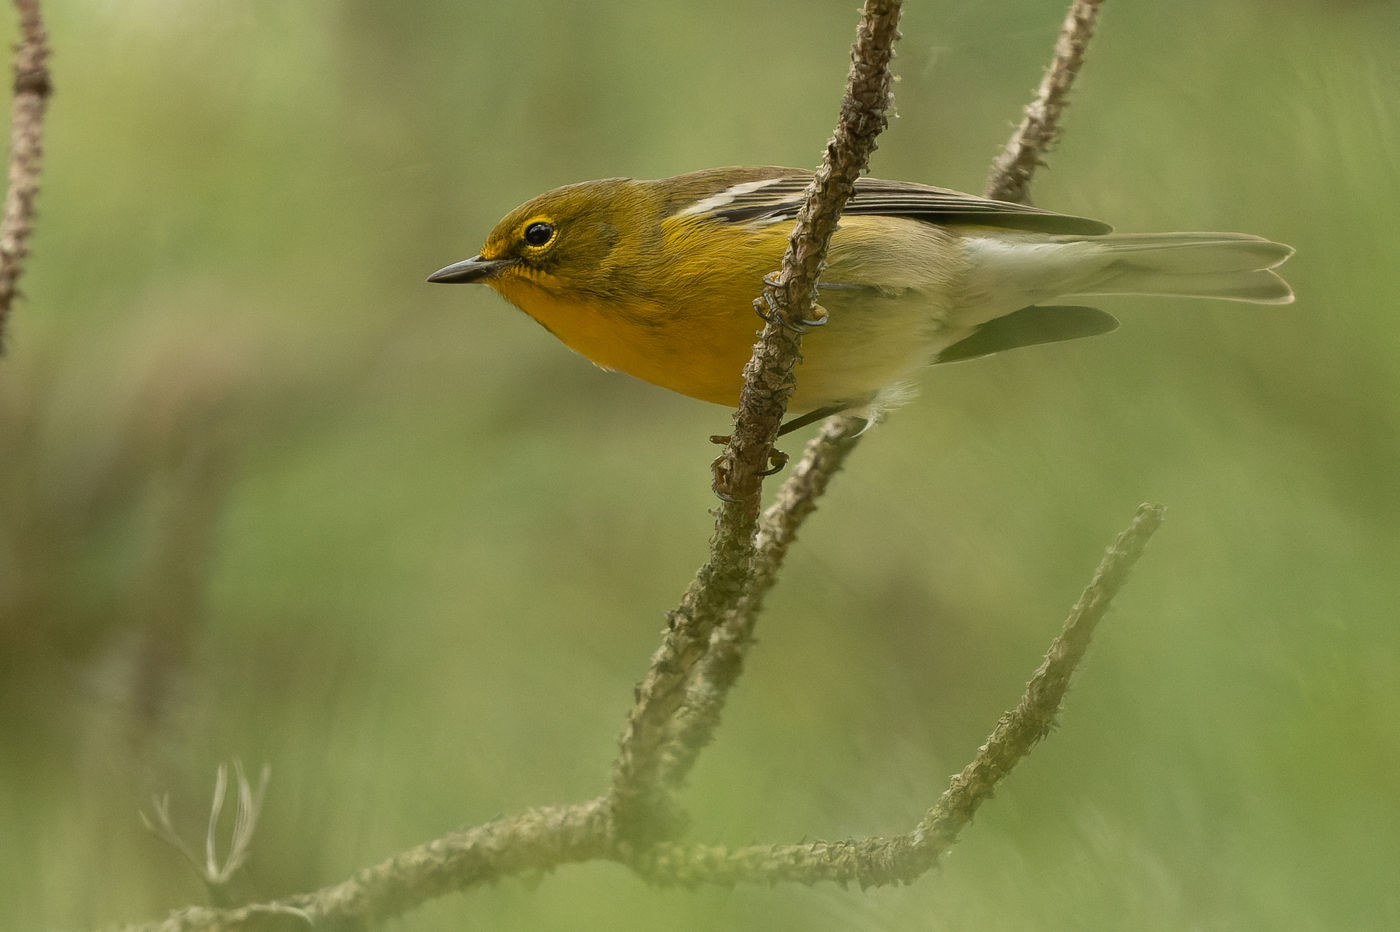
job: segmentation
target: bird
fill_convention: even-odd
[[[1150,295],[1278,305],[1294,301],[1293,291],[1275,270],[1295,251],[1286,245],[1243,233],[1120,233],[1096,220],[917,183],[860,177],[832,236],[817,291],[825,322],[805,333],[784,431],[840,411],[871,419],[908,398],[917,373],[925,366],[975,358],[1004,350],[1101,334],[1117,328],[1115,316],[1065,299],[1114,295]],[[753,308],[766,276],[778,269],[812,172],[773,165],[708,169],[657,180],[613,178],[571,184],[543,193],[507,213],[488,234],[478,254],[431,273],[429,283],[485,283],[591,362],[697,399],[734,407],[759,324]]]

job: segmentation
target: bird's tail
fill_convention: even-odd
[[[1233,233],[1169,233],[1165,234],[1114,234],[1090,237],[1048,236],[1034,243],[989,238],[973,246],[975,274],[985,276],[986,287],[995,292],[1019,292],[1011,306],[1066,296],[1130,294],[1209,298],[1264,304],[1285,304],[1294,301],[1293,291],[1274,269],[1292,256],[1293,248],[1252,235]]]
[[[1098,253],[1097,271],[1085,283],[1088,289],[1077,294],[1141,294],[1212,298],[1264,304],[1286,304],[1295,299],[1292,290],[1274,269],[1293,255],[1293,248],[1248,234],[1212,233],[1113,234],[1081,242]]]

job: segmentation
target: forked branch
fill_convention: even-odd
[[[900,0],[866,0],[855,42],[838,126],[804,199],[780,270],[768,283],[756,304],[768,319],[747,366],[733,435],[715,467],[716,487],[722,498],[709,556],[668,621],[668,629],[642,682],[619,743],[611,792],[621,837],[641,843],[669,836],[676,829],[669,798],[685,768],[667,763],[694,751],[680,744],[677,721],[696,664],[708,649],[712,632],[746,599],[754,570],[756,529],[762,480],[793,384],[793,370],[799,357],[802,321],[814,319],[816,283],[835,224],[886,123],[886,113],[892,102],[889,66],[898,32]]]
[[[1108,550],[1026,688],[1018,705],[1004,714],[985,743],[911,832],[889,839],[875,837],[851,842],[753,846],[736,848],[658,844],[633,863],[653,880],[691,885],[701,883],[719,884],[796,882],[810,884],[826,880],[865,887],[913,881],[933,866],[1003,779],[1050,730],[1077,665],[1083,659],[1094,630],[1163,519],[1162,505],[1142,504],[1132,522]]]
[[[673,711],[675,724],[665,754],[665,777],[671,786],[679,785],[718,724],[727,693],[739,676],[763,597],[774,583],[783,557],[797,532],[861,437],[861,421],[839,414],[826,421],[766,514],[756,536],[757,551],[747,586],[733,602],[716,600],[710,604],[727,606],[702,661],[697,653],[683,698]],[[1055,45],[1054,56],[1034,99],[1026,107],[1026,117],[995,164],[985,193],[988,197],[1021,201],[1028,195],[1031,178],[1060,132],[1060,122],[1070,89],[1081,66],[1102,0],[1073,0]],[[761,352],[769,339],[797,341],[795,330],[768,325],[749,368],[757,367]],[[808,304],[800,304],[799,318],[814,316]],[[704,586],[704,569],[692,586]],[[770,286],[764,298],[771,306],[776,299],[769,296]],[[840,129],[827,150],[841,139]],[[843,105],[843,126],[850,107]],[[854,97],[848,88],[847,106]],[[858,80],[853,66],[852,85]]]

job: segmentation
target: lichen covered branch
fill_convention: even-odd
[[[1074,81],[1084,61],[1102,0],[1073,0],[1054,48],[1053,58],[1032,101],[1025,107],[1023,119],[1000,155],[995,159],[985,192],[987,197],[1021,203],[1028,202],[1031,178],[1061,132],[1060,119]]]
[[[612,792],[620,835],[642,841],[665,837],[675,829],[667,806],[674,782],[662,778],[685,770],[664,765],[678,753],[676,713],[683,703],[695,665],[706,652],[716,626],[735,611],[747,594],[754,567],[756,530],[761,483],[793,384],[793,370],[799,357],[801,321],[814,317],[815,290],[829,240],[841,211],[869,157],[892,102],[889,66],[898,32],[899,0],[867,0],[860,22],[838,126],[799,213],[780,272],[770,279],[758,304],[768,320],[744,373],[744,382],[733,434],[715,468],[716,489],[722,497],[708,559],[668,620],[668,629],[641,684],[620,741],[614,768]]]

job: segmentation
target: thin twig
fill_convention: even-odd
[[[815,318],[815,285],[836,220],[868,160],[891,104],[889,64],[898,30],[899,0],[867,0],[861,19],[837,129],[803,202],[780,272],[765,289],[761,300],[771,313],[746,369],[733,437],[716,466],[716,486],[723,494],[709,556],[669,620],[669,627],[640,686],[622,736],[614,768],[612,796],[620,834],[642,841],[664,836],[675,830],[668,813],[669,789],[658,780],[668,748],[674,746],[673,719],[693,667],[707,649],[712,631],[740,602],[747,590],[754,565],[754,540],[762,478],[791,391],[800,342],[799,321]]]
[[[270,765],[264,765],[256,792],[248,780],[240,760],[235,759],[234,766],[237,797],[233,829],[222,864],[218,855],[218,831],[229,785],[227,765],[221,763],[217,768],[205,840],[205,853],[203,864],[181,837],[173,824],[168,793],[157,795],[152,802],[152,817],[141,811],[139,817],[147,830],[170,845],[188,861],[205,884],[215,906],[232,906],[227,890],[229,883],[247,861],[270,778]]]
[[[762,516],[757,534],[757,550],[750,586],[741,600],[713,632],[707,651],[691,673],[682,704],[675,713],[672,740],[667,749],[662,779],[674,787],[682,784],[703,747],[708,744],[718,726],[728,692],[739,677],[763,601],[776,582],[787,551],[804,519],[816,509],[816,502],[855,445],[867,422],[851,416],[835,416],[824,421],[818,434],[807,445],[805,453]]]
[[[1085,655],[1094,630],[1163,519],[1164,506],[1146,503],[1140,505],[1131,523],[1106,552],[1093,577],[1074,606],[1037,672],[1033,675],[1018,706],[1004,715],[972,762],[957,776],[919,825],[911,840],[930,864],[945,850],[1009,771],[1049,732],[1075,669]]]
[[[1028,202],[1030,181],[1059,135],[1061,114],[1068,103],[1068,96],[1085,56],[1102,0],[1073,0],[1056,43],[1053,58],[1034,97],[1024,110],[1024,118],[1000,155],[995,159],[986,189],[986,197],[1022,203]]]
[[[0,223],[0,353],[4,346],[5,330],[28,248],[28,240],[32,227],[41,165],[43,117],[52,88],[46,62],[49,53],[38,0],[14,0],[19,16],[21,36],[14,63],[14,95],[12,106],[8,185]]]

